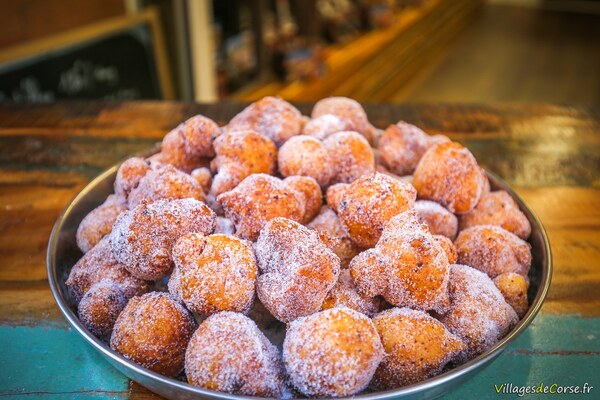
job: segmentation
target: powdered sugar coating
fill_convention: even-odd
[[[302,132],[304,135],[308,135],[320,140],[323,140],[332,134],[342,131],[352,130],[352,121],[344,120],[333,114],[324,114],[309,120],[304,126]]]
[[[518,318],[511,306],[507,304],[501,293],[487,275],[470,267],[463,265],[455,264],[450,266],[450,278],[449,289],[451,302],[449,311],[438,318],[451,332],[460,337],[468,347],[459,357],[459,362],[465,362],[488,350],[510,331],[518,323]]]
[[[256,258],[251,243],[229,235],[217,234],[206,236],[200,233],[190,233],[179,238],[175,244],[172,252],[175,266],[168,283],[169,292],[177,299],[183,302],[190,311],[206,315],[224,311],[247,312],[252,304],[257,274],[257,267]]]
[[[499,289],[507,303],[514,309],[519,318],[523,318],[529,308],[527,296],[528,286],[529,288],[528,280],[521,275],[511,272],[507,272],[499,275],[492,280],[498,289]]]
[[[450,264],[454,264],[457,262],[458,256],[456,248],[453,243],[448,237],[441,235],[433,235],[434,240],[438,242],[438,243],[442,248],[446,254]]]
[[[213,211],[200,201],[190,198],[173,200],[160,200],[150,204],[144,202],[133,209],[122,213],[117,220],[109,237],[112,250],[116,259],[124,265],[131,274],[141,279],[156,280],[163,278],[171,272],[173,265],[171,253],[173,244],[182,235],[195,232],[207,235],[214,231],[216,217]]]
[[[193,335],[187,348],[185,360],[185,369],[188,380],[191,384],[212,390],[241,395],[280,398],[284,388],[284,371],[278,350],[263,334],[252,320],[241,314],[230,312],[222,312],[205,319]]]
[[[484,186],[484,181],[481,171],[474,157],[468,149],[455,142],[446,142],[434,146],[427,150],[419,162],[413,174],[413,184],[417,190],[419,198],[436,201],[445,207],[451,212],[458,214],[464,214],[474,209],[481,196]]]
[[[255,246],[256,254],[261,275],[258,277],[256,290],[259,298],[272,315],[282,322],[288,322],[302,316],[308,315],[317,311],[321,308],[324,298],[336,282],[339,274],[340,264],[339,258],[323,244],[316,233],[294,221],[283,218],[275,218],[266,224],[261,231]]]
[[[211,187],[211,193],[216,196],[232,189],[248,176],[259,173],[274,174],[277,167],[277,149],[273,141],[261,134],[253,131],[229,131],[216,139],[214,145],[216,156],[211,163],[211,168],[217,171]]]
[[[341,271],[337,282],[327,295],[322,306],[322,310],[328,309],[340,306],[347,307],[366,315],[372,317],[383,309],[384,305],[383,299],[379,297],[369,297],[359,293],[357,288],[350,274],[349,270],[346,269]]]
[[[518,204],[515,201],[506,191],[501,190],[487,193],[483,195],[475,208],[471,212],[461,215],[459,220],[461,230],[478,225],[497,225],[525,240],[531,235],[531,226],[527,218],[519,208]]]
[[[350,262],[359,252],[359,248],[354,244],[345,230],[339,218],[330,206],[323,206],[317,216],[307,224],[307,227],[318,232],[323,243],[335,253],[340,258],[341,266],[346,269]]]
[[[124,308],[128,300],[123,294],[118,285],[109,281],[103,281],[94,285],[86,292],[78,306],[78,315],[81,322],[90,332],[99,337],[105,339],[109,338],[115,323],[119,315]]]
[[[391,172],[398,175],[405,175],[412,174],[419,160],[425,152],[430,146],[429,138],[427,134],[419,128],[400,120],[397,124],[389,126],[384,132],[378,141],[379,159],[382,164]]]
[[[376,328],[368,317],[356,311],[343,307],[337,307],[295,320],[289,325],[283,347],[283,360],[291,382],[304,395],[314,397],[338,397],[354,395],[367,387],[384,355],[383,348]]]
[[[419,200],[415,202],[415,209],[421,222],[427,224],[431,233],[435,235],[443,235],[454,241],[458,231],[458,221],[457,217],[441,205],[433,201],[427,200]]]
[[[328,114],[336,116],[346,124],[346,130],[356,131],[366,138],[371,143],[373,139],[373,128],[369,122],[365,111],[360,103],[353,99],[344,97],[329,97],[320,100],[314,105],[311,116],[314,119]]]
[[[323,143],[329,153],[333,168],[334,175],[331,181],[332,184],[337,183],[350,183],[362,176],[375,172],[375,161],[373,151],[368,142],[363,136],[356,132],[352,131],[344,131],[333,134],[325,139]]]
[[[337,206],[337,213],[345,230],[353,241],[359,246],[365,248],[373,247],[379,239],[385,225],[389,219],[413,207],[416,199],[416,190],[410,184],[402,183],[384,174],[376,173],[361,177],[353,182],[345,189]]]
[[[280,173],[285,177],[296,175],[312,177],[316,180],[321,187],[326,187],[330,182],[334,174],[333,164],[328,151],[320,140],[307,135],[299,135],[289,139],[280,149],[278,156],[278,165]]]
[[[448,259],[443,249],[430,233],[426,225],[419,223],[415,210],[410,210],[397,215],[388,221],[378,243],[374,248],[364,251],[354,258],[350,264],[351,275],[360,292],[369,297],[381,295],[391,304],[400,307],[404,306],[422,310],[434,310],[442,313],[448,305]]]
[[[216,219],[215,233],[220,234],[234,235],[235,233],[235,227],[233,223],[230,219],[223,217],[217,216]]]
[[[132,157],[122,163],[117,171],[114,184],[114,190],[117,195],[124,198],[127,198],[132,190],[138,186],[141,179],[147,172],[150,168],[151,162],[139,157]]]
[[[267,96],[262,99],[251,104],[238,114],[234,116],[225,128],[226,132],[237,131],[245,131],[249,130],[258,132],[270,139],[279,147],[287,140],[293,136],[300,134],[303,122],[301,113],[291,104],[278,97]]]
[[[76,232],[76,241],[78,246],[83,253],[87,252],[92,248],[105,236],[111,232],[114,223],[121,212],[125,211],[127,207],[125,199],[123,197],[112,194],[111,193],[103,203],[85,216],[82,220]]]
[[[528,243],[500,227],[492,225],[478,225],[461,231],[456,239],[455,244],[458,254],[458,263],[468,265],[481,271],[493,278],[505,272],[514,272],[524,276],[528,274],[532,262],[531,247]]]
[[[253,174],[245,179],[234,189],[218,196],[217,200],[223,206],[226,217],[232,220],[236,228],[236,235],[244,239],[255,241],[258,237],[260,231],[267,222],[277,217],[283,217],[302,222],[305,212],[304,195],[293,188],[280,179],[266,174]]]
[[[117,319],[111,336],[110,345],[113,350],[136,363],[155,372],[168,376],[177,375],[183,368],[186,348],[196,326],[193,316],[167,293],[161,292],[151,292],[140,296],[133,297],[128,303]]]
[[[191,171],[190,175],[195,179],[202,189],[204,193],[209,193],[212,183],[212,174],[209,168],[201,167],[202,168],[197,168]]]
[[[319,212],[323,203],[323,195],[320,187],[316,180],[307,176],[290,176],[284,179],[284,183],[296,190],[303,196],[304,212],[301,223],[309,223]]]
[[[445,365],[458,356],[466,347],[459,337],[448,331],[444,325],[426,313],[408,308],[394,308],[382,312],[373,318],[373,322],[379,333],[386,354],[376,372],[371,385],[380,390],[388,390],[419,382],[439,374]]]

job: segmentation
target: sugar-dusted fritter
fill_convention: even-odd
[[[323,143],[329,154],[332,163],[333,175],[332,179],[330,183],[349,183],[364,175],[370,174],[375,172],[375,161],[373,152],[367,140],[361,135],[353,131],[344,131],[333,134],[325,139]]]
[[[321,242],[317,233],[292,220],[281,218],[276,218],[268,222],[261,231],[255,246],[260,274],[258,278],[256,288],[258,297],[264,306],[279,320],[283,322],[289,322],[299,317],[311,314],[320,309],[327,294],[337,281],[340,269],[340,262],[338,257]]]
[[[175,376],[183,370],[186,347],[196,327],[195,320],[188,310],[172,298],[170,294],[162,292],[151,292],[140,296],[133,297],[128,303],[117,319],[110,340],[111,348],[124,357],[142,366],[160,374],[168,376]]]
[[[415,209],[419,217],[420,221],[428,225],[431,233],[435,235],[443,235],[452,240],[455,240],[458,230],[458,220],[456,216],[438,203],[428,200],[417,200],[415,203]]]
[[[209,168],[203,167],[193,169],[190,174],[194,178],[202,189],[205,194],[209,193],[212,183],[212,178],[213,180],[212,174]]]
[[[262,99],[251,104],[238,114],[232,118],[228,125],[224,128],[227,132],[238,131],[253,131],[258,132],[270,139],[279,147],[287,140],[293,136],[300,134],[302,129],[303,123],[302,115],[293,105],[278,97],[267,96]]]
[[[200,115],[196,115],[183,122],[167,134],[163,139],[161,146],[161,151],[164,157],[164,161],[169,163],[182,170],[189,173],[194,169],[203,165],[205,158],[214,156],[213,141],[216,137],[220,135],[220,129],[216,123],[207,117]]]
[[[291,382],[302,394],[311,397],[335,397],[350,396],[366,388],[384,355],[383,347],[375,326],[367,316],[351,309],[343,307],[336,307],[293,321],[288,328],[283,346],[283,361]]]
[[[76,241],[78,246],[83,253],[87,252],[92,248],[105,236],[111,232],[113,225],[119,214],[127,209],[126,200],[122,197],[111,193],[103,203],[85,216],[82,220],[76,232]]]
[[[444,250],[431,234],[426,225],[419,223],[415,210],[409,210],[394,217],[386,224],[380,239],[376,246],[359,254],[350,262],[350,272],[359,292],[370,297],[380,295],[391,304],[400,307],[404,306],[421,310],[433,310],[443,313],[448,304],[448,259]]]
[[[345,269],[341,271],[337,282],[327,295],[322,306],[322,310],[343,306],[354,310],[371,317],[383,310],[385,303],[381,297],[370,297],[359,293],[357,288],[353,281],[349,270]]]
[[[360,252],[360,248],[353,242],[348,234],[345,230],[339,218],[330,206],[323,206],[317,216],[306,226],[318,232],[322,241],[340,258],[341,266],[347,268],[351,260]]]
[[[464,362],[477,356],[491,348],[517,324],[518,317],[513,309],[504,299],[501,293],[487,275],[469,266],[455,264],[450,266],[450,277],[449,288],[451,303],[448,311],[439,316],[439,320],[453,333],[461,338],[468,348],[460,354],[459,361]]]
[[[345,130],[352,131],[356,131],[366,138],[368,142],[372,142],[373,138],[373,127],[369,122],[366,113],[361,104],[353,99],[342,97],[329,97],[318,101],[314,106],[311,115],[313,119],[326,115],[331,114],[336,116],[346,124]]]
[[[315,118],[309,119],[303,128],[302,133],[320,140],[323,140],[332,134],[343,131],[352,130],[352,124],[350,121],[342,119],[336,115],[332,114],[323,114]]]
[[[337,212],[344,228],[352,240],[359,246],[364,248],[373,247],[379,239],[386,223],[393,217],[413,207],[416,199],[416,190],[409,184],[398,181],[386,175],[379,173],[362,176],[350,184],[345,188],[337,205]]]
[[[123,293],[119,286],[113,282],[107,281],[103,281],[94,285],[86,292],[78,306],[78,315],[81,322],[90,332],[99,337],[105,339],[109,339],[115,323],[119,315],[127,303],[128,298]]]
[[[242,314],[230,312],[221,312],[211,316],[202,322],[192,337],[187,348],[185,359],[185,371],[189,383],[206,389],[239,395],[281,398],[285,387],[283,366],[278,350],[264,335],[252,320]]]
[[[139,157],[132,157],[123,162],[119,167],[115,178],[114,187],[115,194],[118,196],[126,199],[129,195],[130,192],[138,186],[141,179],[148,171],[151,167],[151,162]]]
[[[474,209],[482,194],[485,183],[481,171],[474,157],[468,149],[455,142],[445,142],[434,146],[425,152],[418,164],[413,175],[413,184],[417,190],[419,198],[435,201],[446,207],[449,211],[458,214],[464,214]]]
[[[527,313],[529,306],[528,304],[527,293],[529,285],[527,278],[514,272],[507,272],[499,275],[492,280],[498,289],[499,289],[507,303],[512,306],[519,318],[522,318]]]
[[[128,207],[131,209],[144,202],[152,202],[165,199],[176,199],[193,198],[201,201],[205,201],[204,193],[198,182],[188,174],[180,170],[169,164],[164,164],[153,162],[145,175],[141,178],[137,187],[132,189],[128,197]]]
[[[478,225],[461,231],[454,243],[458,254],[458,263],[470,266],[484,272],[493,278],[505,272],[514,272],[524,276],[528,274],[532,261],[531,248],[530,244],[502,228],[494,225]]]
[[[468,213],[461,215],[459,219],[461,230],[474,226],[481,225],[494,225],[499,226],[525,240],[531,235],[531,226],[529,221],[516,202],[506,191],[501,190],[484,194],[475,208]]]
[[[225,214],[234,224],[236,228],[236,235],[244,239],[255,241],[264,225],[275,217],[283,217],[302,222],[305,214],[305,196],[279,178],[264,174],[253,174],[245,179],[234,189],[218,196],[217,200],[223,207]]]
[[[408,175],[413,173],[421,157],[430,146],[429,136],[419,128],[400,120],[397,124],[391,125],[384,131],[378,142],[379,158],[380,162],[391,172],[398,175]]]
[[[217,171],[212,184],[211,193],[216,196],[234,188],[243,180],[250,175],[259,173],[274,174],[277,167],[277,149],[274,143],[267,137],[255,131],[233,131],[222,134],[215,140],[214,145],[216,156],[211,163],[211,168]]]
[[[445,252],[448,258],[449,264],[453,264],[457,262],[458,256],[456,248],[452,241],[448,237],[441,235],[433,235],[433,238],[438,242]]]
[[[177,299],[183,302],[190,311],[203,315],[214,314],[221,311],[247,312],[251,307],[254,295],[257,272],[256,258],[251,243],[229,235],[217,234],[206,236],[200,233],[190,233],[179,238],[175,244],[172,252],[175,266],[168,283],[169,292]]]
[[[305,176],[289,176],[282,181],[299,192],[303,197],[304,211],[301,223],[305,224],[311,221],[319,212],[323,203],[323,194],[317,181],[311,177]]]
[[[207,206],[196,199],[160,200],[150,204],[144,202],[136,207],[121,214],[113,226],[113,230],[109,236],[111,248],[116,259],[124,265],[131,274],[141,279],[152,280],[158,280],[168,275],[173,268],[172,247],[178,238],[188,233],[200,233],[207,235],[214,231],[216,214]]]
[[[327,187],[334,175],[334,164],[327,149],[321,141],[313,137],[305,135],[300,135],[290,138],[280,149],[278,155],[278,165],[280,174],[285,177],[296,175],[312,177],[316,180],[321,187]]]
[[[406,308],[393,308],[380,313],[373,318],[373,322],[378,331],[385,351],[385,355],[374,376],[371,386],[379,390],[389,390],[419,382],[439,374],[446,364],[454,360],[466,347],[460,338],[446,329],[443,324],[425,312]]]

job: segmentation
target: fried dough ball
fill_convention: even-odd
[[[410,210],[394,216],[386,225],[379,241],[375,247],[359,254],[350,262],[350,272],[359,292],[370,297],[381,295],[391,304],[400,307],[404,306],[422,310],[434,310],[442,313],[446,308],[449,301],[447,288],[448,284],[448,259],[444,250],[430,233],[426,225],[420,223],[415,210]]]
[[[372,142],[374,129],[369,122],[365,111],[361,104],[353,99],[342,97],[330,97],[320,100],[314,105],[311,116],[314,119],[328,114],[336,116],[346,124],[346,128],[343,130],[356,131],[366,138],[368,142]]]
[[[277,167],[277,149],[274,143],[264,135],[253,131],[244,131],[242,132],[229,132],[220,136],[215,140],[214,145],[216,156],[211,163],[211,167],[218,171],[213,180],[211,189],[211,193],[216,196],[234,188],[243,180],[250,175],[259,173],[274,174]]]
[[[130,192],[138,186],[140,181],[150,168],[151,162],[139,157],[133,157],[123,162],[117,171],[114,184],[114,190],[116,195],[124,198],[128,197]]]
[[[386,355],[376,371],[371,385],[380,390],[388,390],[419,382],[439,374],[447,363],[453,361],[466,347],[459,337],[448,331],[443,324],[426,313],[408,308],[394,308],[382,312],[373,318],[373,322],[379,333]]]
[[[255,241],[264,225],[275,217],[283,217],[302,222],[305,212],[305,196],[280,179],[266,174],[253,174],[245,179],[234,189],[218,196],[217,200],[223,207],[226,217],[232,220],[236,228],[236,235],[244,239]]]
[[[344,120],[333,114],[324,114],[309,120],[304,126],[302,132],[304,135],[308,135],[320,140],[323,140],[332,134],[343,131],[352,130],[352,124],[349,120]]]
[[[383,133],[378,142],[379,158],[380,162],[391,172],[398,175],[407,175],[413,173],[420,159],[430,146],[429,136],[419,128],[403,121],[401,121],[394,125],[390,125]]]
[[[185,121],[169,132],[163,139],[161,146],[161,150],[167,162],[188,173],[202,165],[203,158],[214,156],[213,141],[216,137],[220,135],[220,129],[216,123],[207,117],[200,115],[196,115]]]
[[[310,136],[302,135],[290,138],[280,149],[278,155],[278,164],[281,175],[285,177],[296,175],[313,177],[322,188],[328,186],[334,174],[333,163],[330,157],[329,152],[321,141]]]
[[[458,220],[456,216],[441,205],[433,201],[425,200],[417,200],[414,207],[418,214],[419,220],[424,223],[429,227],[431,233],[435,235],[443,235],[454,241],[458,231]]]
[[[532,262],[531,245],[515,235],[497,226],[491,225],[478,225],[464,230],[460,232],[455,242],[458,255],[458,263],[468,265],[486,273],[492,278],[506,272],[514,272],[524,276],[528,274]]]
[[[333,177],[331,183],[349,183],[364,175],[370,174],[375,172],[375,163],[373,151],[365,138],[356,132],[352,131],[342,131],[334,134],[326,138],[323,143],[329,154],[332,162]]]
[[[515,201],[506,191],[501,190],[487,193],[483,195],[475,208],[471,212],[461,215],[459,221],[461,230],[474,226],[481,225],[494,225],[499,226],[525,240],[531,235],[531,226],[528,219],[519,208],[518,204]]]
[[[481,354],[491,348],[517,324],[518,317],[510,305],[506,303],[501,293],[487,275],[473,268],[463,265],[455,264],[450,266],[450,277],[449,288],[451,303],[448,311],[438,318],[451,332],[460,337],[467,346],[466,350],[458,356],[460,362],[465,362]]]
[[[367,316],[345,307],[335,307],[294,321],[289,325],[283,346],[283,360],[291,382],[300,392],[309,397],[335,397],[350,396],[366,388],[384,355],[383,347],[375,326]]]
[[[316,217],[306,225],[307,227],[318,232],[322,241],[340,258],[341,266],[346,269],[350,262],[360,251],[358,247],[350,238],[350,237],[344,229],[340,219],[330,206],[323,206]]]
[[[326,194],[326,203],[337,213],[338,209],[338,205],[339,205],[344,194],[346,189],[348,188],[349,184],[343,183],[339,183],[331,186],[327,189]]]
[[[193,170],[190,174],[198,183],[202,189],[204,193],[209,193],[212,183],[212,174],[209,168],[201,167],[202,168],[197,168]]]
[[[279,147],[287,140],[293,136],[300,134],[303,123],[302,115],[293,105],[278,97],[267,96],[262,99],[251,104],[238,114],[234,116],[225,128],[227,132],[238,131],[253,131],[258,132],[271,140]]]
[[[449,263],[452,264],[456,263],[458,257],[456,248],[453,243],[448,237],[441,235],[433,235],[433,237],[440,245],[446,254],[448,258]]]
[[[259,299],[274,317],[283,322],[289,322],[299,317],[311,314],[320,309],[327,294],[335,284],[339,275],[340,265],[339,258],[321,242],[317,233],[292,220],[281,218],[275,218],[268,222],[261,231],[255,246],[256,254],[261,275],[258,277],[256,290]]]
[[[184,366],[184,359],[187,345],[196,327],[195,321],[190,312],[172,298],[170,294],[162,292],[152,292],[139,296],[133,297],[128,303],[117,319],[111,336],[110,343],[111,348],[124,357],[142,366],[160,374],[168,376],[174,376],[181,372]]]
[[[235,233],[235,227],[233,223],[230,219],[223,217],[217,216],[216,219],[215,233],[221,234],[234,235]]]
[[[345,189],[337,206],[337,210],[339,218],[350,237],[358,246],[365,248],[373,247],[379,239],[387,221],[396,215],[413,207],[416,199],[416,192],[412,185],[397,181],[387,175],[376,173],[361,177],[352,183]]]
[[[175,244],[172,251],[175,267],[168,283],[169,292],[177,299],[182,301],[190,311],[205,315],[213,314],[222,311],[247,312],[252,304],[257,273],[257,267],[255,255],[251,243],[229,235],[217,234],[206,236],[200,233],[190,233],[179,238]]]
[[[241,314],[230,312],[221,312],[206,318],[193,335],[187,348],[185,359],[185,371],[189,383],[207,389],[239,395],[280,398],[285,387],[283,365],[280,358],[278,349],[267,339],[252,320]]]
[[[128,205],[130,209],[134,208],[144,201],[149,202],[166,199],[176,199],[193,198],[201,201],[205,201],[204,193],[197,181],[188,174],[181,171],[169,164],[164,164],[152,163],[150,168],[145,175],[141,178],[137,187],[132,189],[128,197]]]
[[[108,235],[99,242],[99,243],[86,253],[83,256],[73,267],[66,282],[69,291],[75,302],[79,303],[85,294],[89,291],[92,286],[104,281],[117,285],[123,294],[127,299],[144,293],[150,290],[149,283],[133,276],[127,270],[114,256],[110,244]]]
[[[305,224],[311,221],[319,212],[323,203],[323,195],[320,187],[316,180],[307,176],[289,176],[282,181],[300,193],[301,193],[304,198],[304,214],[301,222]]]
[[[125,198],[112,194],[111,193],[103,203],[85,216],[82,220],[76,232],[76,242],[81,251],[85,253],[95,246],[102,238],[111,232],[113,225],[119,214],[127,209]]]
[[[437,202],[444,206],[451,212],[458,214],[464,214],[474,209],[480,198],[484,187],[484,181],[480,168],[471,152],[460,144],[453,142],[449,142],[436,145],[427,150],[419,162],[413,174],[413,184],[417,190],[420,198]]]
[[[383,299],[379,297],[369,297],[359,293],[351,277],[349,270],[346,269],[341,271],[337,282],[328,294],[323,303],[322,310],[329,309],[336,307],[343,306],[354,310],[371,317],[383,310],[384,304]]]
[[[109,338],[115,323],[119,315],[127,303],[127,299],[117,285],[108,281],[103,281],[94,285],[86,292],[78,306],[78,313],[81,323],[91,332],[96,336],[103,338]]]
[[[173,200],[160,200],[150,204],[144,202],[133,209],[122,213],[117,220],[109,237],[112,251],[116,259],[124,265],[131,274],[141,279],[152,280],[158,280],[168,275],[173,267],[173,263],[171,251],[176,239],[188,233],[201,233],[206,235],[212,233],[215,227],[215,214],[208,206],[197,200],[189,198]]]
[[[499,275],[492,280],[498,289],[499,289],[507,303],[512,306],[519,318],[523,318],[529,308],[527,296],[528,286],[528,282],[526,278],[513,272],[507,272]]]

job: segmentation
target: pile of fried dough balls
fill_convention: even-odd
[[[84,255],[74,266],[66,283],[77,306],[81,323],[124,357],[157,373],[186,380],[202,388],[235,394],[278,398],[351,396],[364,390],[387,390],[420,382],[484,353],[506,335],[527,312],[528,274],[532,259],[528,238],[532,226],[507,191],[491,191],[487,176],[468,149],[442,135],[432,136],[403,121],[382,131],[371,126],[361,105],[350,98],[330,97],[315,104],[310,119],[281,98],[268,97],[251,104],[222,127],[203,115],[195,115],[165,135],[158,153],[148,158],[131,157],[120,165],[111,196],[82,220],[75,239]],[[265,334],[277,323],[285,335],[276,347]]]

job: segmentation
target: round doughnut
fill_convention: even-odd
[[[361,134],[371,143],[373,139],[373,127],[369,122],[365,111],[360,103],[352,99],[344,97],[329,97],[319,100],[314,106],[311,114],[311,118],[315,119],[324,115],[335,115],[346,124],[345,130],[355,131]]]
[[[159,200],[150,204],[143,202],[138,206],[121,214],[113,226],[113,230],[109,236],[111,249],[116,259],[125,266],[131,274],[141,279],[152,280],[158,280],[168,275],[173,268],[172,247],[178,238],[188,233],[201,233],[206,235],[214,232],[216,215],[208,206],[197,200],[188,198],[173,200]]]
[[[256,290],[259,299],[274,317],[283,322],[289,322],[299,317],[311,314],[320,309],[327,294],[335,284],[339,275],[340,265],[339,258],[321,242],[317,233],[292,220],[281,218],[275,218],[268,222],[261,231],[255,246],[256,255],[260,272],[257,282]]]
[[[416,199],[416,191],[411,185],[401,182],[381,173],[376,173],[361,177],[353,182],[345,189],[337,206],[337,213],[346,231],[352,240],[360,247],[367,248],[375,246],[380,237],[386,222],[396,215],[413,207]]]
[[[458,220],[456,216],[441,205],[433,201],[425,200],[417,200],[415,203],[415,208],[421,222],[427,224],[431,233],[435,235],[443,235],[454,241],[458,231]]]
[[[185,358],[185,371],[189,383],[206,389],[239,395],[280,398],[285,387],[283,366],[277,349],[264,335],[252,320],[242,314],[230,312],[220,312],[204,320],[193,335],[187,347]]]
[[[117,318],[127,303],[127,299],[123,294],[118,285],[108,281],[103,281],[94,285],[86,292],[78,306],[78,315],[81,322],[90,332],[99,337],[105,339],[109,338]]]
[[[323,195],[320,187],[316,180],[307,176],[290,176],[284,179],[284,183],[301,193],[304,198],[303,205],[304,203],[304,213],[301,223],[309,223],[319,212],[323,203]]]
[[[123,162],[118,169],[115,179],[114,186],[114,190],[116,195],[123,198],[127,198],[130,192],[138,186],[141,179],[147,172],[150,168],[151,162],[139,157],[133,157]]]
[[[333,176],[333,163],[330,158],[329,152],[321,141],[313,137],[304,135],[300,135],[290,138],[280,149],[278,155],[278,164],[279,170],[282,176],[287,177],[295,175],[306,176],[314,178],[322,188],[328,186]]]
[[[498,289],[499,289],[507,303],[512,306],[519,318],[523,318],[529,308],[527,296],[528,286],[528,282],[526,278],[513,272],[507,272],[499,275],[492,280]]]
[[[341,271],[337,282],[327,295],[322,306],[322,310],[329,309],[336,307],[343,306],[352,309],[368,316],[372,317],[383,309],[384,305],[383,299],[379,297],[369,297],[359,293],[351,277],[349,270],[345,269]]]
[[[197,168],[191,171],[190,175],[195,179],[202,189],[204,193],[208,193],[212,184],[212,174],[209,168],[201,167],[202,168]]]
[[[460,338],[450,332],[438,321],[425,312],[404,308],[393,308],[382,312],[373,318],[373,322],[380,336],[385,351],[385,355],[374,376],[371,386],[379,390],[389,390],[419,382],[440,374],[446,364],[454,360],[466,347]]]
[[[293,136],[300,134],[302,127],[303,121],[301,113],[291,104],[278,97],[268,96],[260,100],[251,104],[238,114],[234,116],[225,128],[227,132],[238,131],[253,131],[258,132],[270,139],[279,147],[287,140]]]
[[[293,321],[288,328],[283,346],[283,360],[291,382],[302,394],[311,397],[335,397],[350,396],[366,388],[383,357],[384,351],[377,330],[369,318],[363,314],[345,307],[336,307]]]
[[[339,218],[330,206],[323,206],[316,217],[306,225],[307,227],[318,232],[320,237],[324,244],[334,252],[340,259],[342,268],[347,268],[350,262],[360,251],[359,247],[352,241],[343,226]]]
[[[458,214],[464,214],[474,209],[480,198],[485,184],[480,168],[471,152],[460,144],[453,142],[446,142],[434,146],[425,152],[418,164],[413,175],[413,185],[417,190],[419,198],[438,202],[452,212]]]
[[[461,215],[459,221],[461,230],[474,226],[481,225],[494,225],[499,226],[525,240],[531,235],[531,226],[528,219],[519,208],[518,204],[515,201],[506,191],[501,190],[487,193],[483,195],[475,208],[471,212]]]
[[[451,303],[448,311],[438,318],[450,331],[462,339],[468,348],[460,354],[458,358],[460,362],[466,362],[491,348],[517,324],[518,317],[513,309],[504,299],[501,293],[487,275],[473,268],[463,265],[455,264],[450,266],[450,275],[449,288]]]
[[[221,311],[248,312],[252,304],[257,274],[257,267],[255,255],[251,243],[229,235],[215,234],[208,236],[198,233],[190,233],[179,238],[175,244],[172,252],[175,266],[168,283],[169,292],[177,299],[183,302],[190,311],[205,315],[213,314]]]
[[[319,140],[323,140],[332,134],[342,131],[352,130],[352,125],[348,120],[343,120],[336,115],[332,114],[324,114],[309,120],[304,126],[302,132],[305,135],[311,136]]]
[[[196,327],[195,319],[187,310],[167,293],[159,292],[152,292],[131,298],[117,319],[111,336],[110,343],[111,348],[124,357],[142,366],[160,374],[168,376],[174,376],[181,372],[184,366],[184,359],[187,345]]]
[[[527,277],[532,262],[531,247],[527,242],[500,227],[492,225],[477,225],[460,232],[455,242],[458,255],[458,263],[468,265],[486,273],[493,278],[505,272],[514,272]]]
[[[391,172],[398,175],[408,175],[413,173],[419,160],[425,152],[430,146],[429,137],[426,133],[416,126],[401,121],[394,125],[390,125],[383,133],[379,139],[378,143],[379,157],[380,162]]]
[[[125,198],[112,194],[107,197],[107,198],[102,204],[93,210],[83,218],[76,232],[76,242],[81,251],[85,253],[95,246],[102,238],[111,232],[113,225],[119,214],[127,209]]]
[[[344,131],[333,134],[325,139],[323,143],[330,156],[334,175],[332,179],[331,183],[349,183],[364,175],[375,173],[375,161],[373,152],[367,140],[357,132],[351,131]]]
[[[447,255],[449,263],[452,264],[456,263],[458,257],[456,248],[453,243],[448,237],[441,235],[433,235],[434,240],[437,241]]]
[[[232,189],[248,176],[259,173],[274,174],[277,167],[277,149],[274,143],[264,135],[253,131],[244,131],[242,132],[228,132],[221,135],[215,140],[214,145],[216,156],[211,163],[212,168],[218,171],[213,180],[211,193],[216,196]]]

